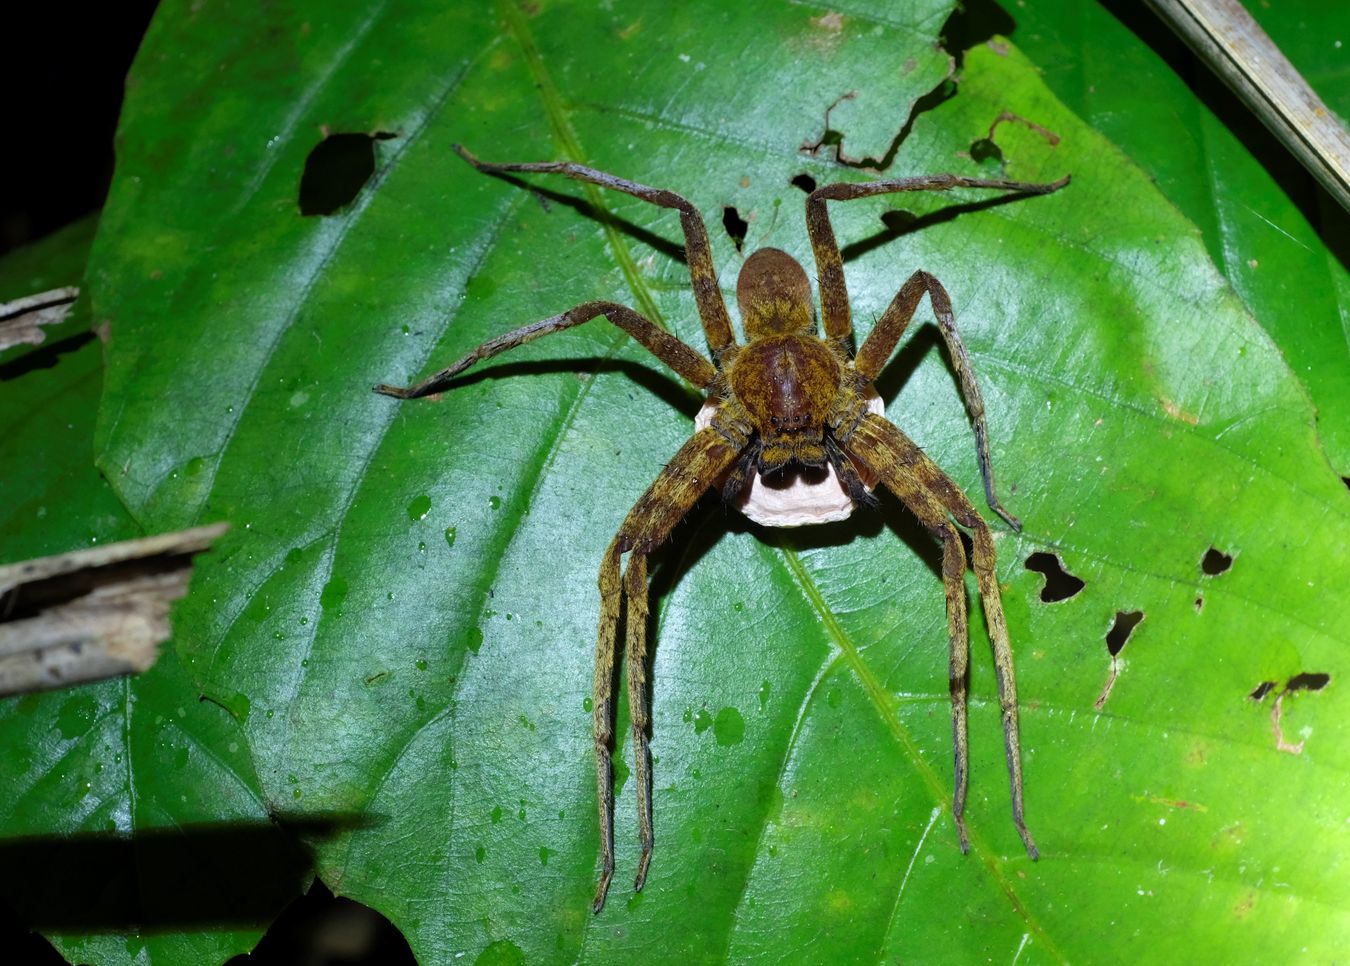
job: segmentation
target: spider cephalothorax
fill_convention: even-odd
[[[807,199],[807,222],[820,283],[822,336],[817,334],[810,281],[802,265],[782,250],[762,248],[746,258],[735,288],[747,344],[737,342],[718,286],[706,230],[698,211],[679,194],[631,182],[573,162],[485,164],[457,145],[456,150],[481,172],[555,172],[680,211],[695,301],[715,363],[639,314],[614,302],[593,301],[489,340],[449,367],[408,388],[378,385],[376,391],[402,399],[424,396],[442,389],[472,364],[508,349],[601,316],[623,329],[680,375],[707,394],[695,431],[629,513],[602,559],[599,580],[601,598],[592,707],[597,776],[602,866],[593,909],[601,910],[613,871],[613,689],[618,630],[623,617],[641,848],[634,889],[642,889],[652,852],[650,722],[646,682],[648,605],[647,559],[706,491],[715,485],[754,521],[781,527],[844,519],[855,505],[875,502],[870,491],[880,481],[941,541],[950,645],[949,670],[955,753],[953,815],[963,852],[969,847],[963,817],[967,788],[966,678],[969,649],[964,573],[968,564],[958,525],[970,532],[973,566],[993,645],[1015,824],[1031,858],[1038,854],[1024,822],[1016,695],[1011,650],[997,582],[992,532],[964,494],[908,437],[884,418],[872,382],[887,362],[924,294],[928,295],[950,353],[974,428],[985,493],[990,506],[1014,528],[1021,526],[996,500],[983,402],[945,290],[933,275],[918,270],[906,281],[855,355],[850,357],[852,330],[841,257],[824,203],[903,191],[990,188],[1025,194],[1048,194],[1068,183],[1037,184],[942,175],[821,186]]]
[[[806,471],[829,468],[827,477],[816,474],[810,486],[824,485],[832,477],[846,482],[851,500],[873,501],[853,464],[837,443],[834,432],[855,422],[866,410],[858,404],[860,383],[849,370],[847,356],[841,343],[828,343],[816,336],[810,286],[805,270],[788,253],[769,247],[752,252],[743,265],[737,283],[737,299],[748,344],[731,348],[720,360],[725,378],[724,399],[714,406],[709,424],[741,451],[735,467],[722,486],[729,501],[739,501],[753,479],[759,482],[788,470]]]

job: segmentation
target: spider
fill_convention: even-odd
[[[376,392],[406,400],[439,392],[471,366],[506,350],[602,316],[632,336],[656,357],[707,395],[697,428],[630,511],[604,554],[599,573],[600,603],[592,707],[602,869],[591,909],[601,911],[613,873],[613,694],[618,631],[623,617],[641,851],[633,888],[642,890],[653,850],[649,705],[647,695],[648,558],[707,490],[720,486],[723,497],[762,524],[782,527],[844,518],[855,505],[875,506],[872,488],[881,482],[940,540],[950,645],[949,674],[954,743],[953,817],[962,853],[970,847],[964,819],[968,765],[966,701],[969,647],[965,585],[966,552],[958,525],[970,533],[975,573],[993,647],[1014,823],[1030,859],[1039,855],[1024,820],[1016,693],[1011,649],[997,581],[992,531],[960,488],[908,437],[884,417],[872,384],[893,352],[924,295],[928,294],[972,421],[986,500],[1013,529],[1021,526],[996,497],[983,404],[971,362],[958,333],[948,293],[934,276],[920,269],[909,276],[854,356],[850,309],[839,249],[825,203],[906,191],[993,188],[1024,195],[1052,193],[1070,181],[1038,184],[943,174],[819,186],[806,199],[806,219],[818,274],[823,336],[817,335],[811,285],[803,267],[785,251],[763,247],[747,257],[737,277],[736,296],[747,343],[737,343],[714,269],[707,230],[698,210],[682,196],[572,162],[487,163],[455,144],[456,153],[483,174],[552,173],[621,192],[679,213],[696,304],[713,361],[636,312],[615,302],[591,301],[489,340],[448,367],[410,387],[374,386]]]

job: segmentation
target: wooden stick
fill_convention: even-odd
[[[66,287],[32,295],[5,303],[0,303],[0,351],[22,344],[38,345],[44,341],[45,335],[41,327],[61,322],[66,317],[79,293],[79,288]]]
[[[1350,135],[1245,9],[1235,0],[1147,0],[1152,8],[1230,87],[1346,210],[1350,210]]]
[[[158,647],[170,634],[168,615],[172,602],[185,594],[194,557],[228,529],[227,523],[206,526],[0,566],[0,696],[57,688],[147,670],[158,656]]]

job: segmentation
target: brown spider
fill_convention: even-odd
[[[599,576],[601,602],[593,686],[593,717],[602,866],[592,910],[602,909],[613,871],[613,683],[620,612],[625,612],[627,670],[641,847],[634,889],[642,890],[653,848],[647,683],[648,557],[707,490],[716,485],[759,523],[786,526],[846,517],[853,504],[874,505],[871,487],[881,481],[942,542],[944,583],[950,642],[949,676],[955,750],[953,815],[963,853],[969,849],[964,819],[968,768],[966,683],[969,648],[965,586],[966,553],[956,523],[971,533],[974,568],[993,646],[1015,825],[1032,860],[1039,855],[1023,820],[1023,796],[1013,660],[995,570],[995,549],[990,529],[960,488],[913,442],[879,413],[871,384],[889,359],[925,292],[930,299],[973,423],[987,503],[1016,530],[1021,526],[996,498],[983,405],[970,360],[959,337],[947,292],[933,275],[917,270],[902,286],[855,356],[850,358],[852,327],[842,261],[825,203],[917,189],[992,188],[1023,194],[1047,194],[1069,183],[1036,184],[944,174],[818,187],[806,199],[807,224],[819,276],[824,338],[816,335],[811,287],[805,270],[785,251],[763,248],[748,256],[737,279],[736,296],[748,345],[737,344],[716,278],[705,224],[693,204],[671,191],[644,186],[574,162],[484,163],[456,144],[455,150],[479,171],[555,173],[619,191],[680,213],[696,304],[714,362],[626,306],[606,301],[591,301],[490,340],[442,371],[409,388],[377,385],[375,391],[405,400],[438,392],[475,363],[517,346],[602,316],[623,329],[674,371],[707,394],[701,425],[664,468],[627,516],[604,555]],[[753,490],[781,489],[781,477],[796,471],[811,478],[776,504],[756,500]],[[630,556],[621,577],[621,557]]]

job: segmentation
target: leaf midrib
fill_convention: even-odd
[[[827,633],[858,680],[878,716],[909,758],[912,766],[928,788],[938,807],[943,807],[948,793],[920,753],[912,738],[901,722],[893,697],[878,679],[860,653],[856,644],[836,619],[797,552],[781,544],[777,549],[785,566],[808,600],[820,615]],[[1003,874],[994,855],[977,832],[971,832],[970,837],[971,848],[981,860],[990,878],[1001,890],[1017,914],[1043,943],[1048,951],[1063,963],[1066,959],[1017,894],[1010,879]]]
[[[907,733],[900,724],[885,691],[835,617],[794,551],[781,546],[775,558],[803,593],[803,597],[819,617],[828,634],[845,656],[878,715],[891,731],[938,802],[946,797],[935,776],[922,760]],[[499,0],[498,5],[508,29],[521,49],[534,79],[555,137],[567,159],[583,163],[587,158],[567,118],[563,103],[531,35],[525,17],[510,0]],[[614,225],[599,188],[589,184],[584,185],[588,200],[602,219],[606,238],[633,295],[648,317],[665,328],[654,299],[647,289],[626,244]],[[1000,874],[991,853],[978,838],[972,841],[989,875],[1000,888],[1020,918],[1039,936],[1050,952],[1055,950],[1054,944],[1018,898],[1010,881]],[[587,918],[578,952],[585,949],[592,919]],[[734,914],[728,918],[728,944],[736,921]]]

